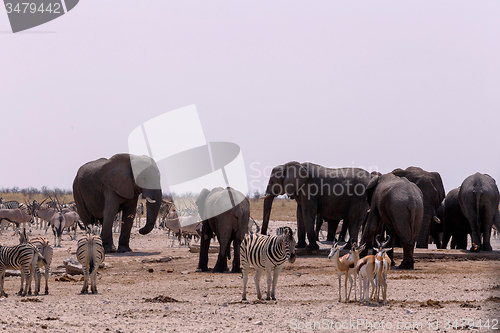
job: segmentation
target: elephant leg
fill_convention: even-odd
[[[433,218],[433,214],[424,211],[424,212],[421,229],[420,230],[417,239],[416,247],[419,248],[428,248],[428,244],[430,232],[430,227],[431,221]]]
[[[327,241],[335,241],[336,232],[338,225],[340,222],[340,220],[337,220],[327,219],[328,225]]]
[[[213,237],[213,232],[209,224],[208,220],[204,220],[202,226],[202,232],[200,246],[200,254],[199,259],[198,270],[203,271],[208,271],[208,256],[211,238]]]
[[[344,219],[342,223],[342,227],[339,236],[339,241],[346,241],[346,236],[349,224],[349,221],[345,219]],[[344,249],[349,250],[350,248],[350,244],[348,243]]]
[[[126,252],[132,252],[132,251],[129,245],[130,240],[130,236],[133,225],[134,220],[135,206],[133,207],[128,207],[123,209],[122,218],[123,223],[121,228],[117,252],[121,253]]]
[[[306,246],[305,238],[306,236],[306,230],[302,213],[302,208],[300,204],[297,204],[297,209],[296,213],[297,217],[297,233],[298,241],[296,245],[296,248],[305,248]]]
[[[315,229],[316,240],[319,241],[319,233],[320,233],[323,222],[323,216],[321,214],[317,214],[316,218]]]
[[[302,217],[303,223],[305,227],[309,244],[306,246],[306,250],[311,251],[318,250],[319,248],[316,239],[315,231],[314,230],[315,220],[317,213],[315,207],[310,208],[302,205]]]
[[[234,273],[241,273],[240,260],[240,248],[242,240],[236,239],[233,242],[233,247],[234,255],[231,272]]]
[[[487,225],[483,233],[483,236],[481,248],[482,251],[492,251],[492,248],[490,243],[491,235],[491,231],[492,227],[491,224],[489,226]]]
[[[106,200],[103,215],[102,227],[101,232],[101,237],[103,244],[104,249],[106,253],[115,252],[117,251],[113,243],[112,228],[115,216],[117,213],[119,208],[117,204],[110,202],[112,200]]]
[[[216,264],[213,269],[212,272],[224,273],[228,268],[227,265],[227,252],[230,247],[230,240],[226,239],[226,237],[219,237],[220,247],[218,257]]]

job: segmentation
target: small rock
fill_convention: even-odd
[[[154,271],[154,269],[153,268],[149,268],[148,271],[149,273],[153,273]]]
[[[172,260],[172,257],[163,257],[159,259],[159,262],[168,262]]]
[[[415,312],[409,309],[405,312],[409,314],[414,314]]]
[[[174,270],[172,269],[167,269],[167,273],[173,273]]]
[[[2,298],[0,298],[0,302],[5,302],[6,300],[6,298],[4,297]]]
[[[257,321],[252,324],[256,325],[263,325],[263,322],[261,321]]]
[[[189,271],[185,271],[181,272],[181,274],[188,274],[191,272]]]
[[[75,258],[71,257],[69,257],[63,261],[64,266],[67,274],[72,275],[76,275],[83,274],[83,271],[82,266]]]
[[[205,279],[205,282],[213,282],[213,280],[209,279]]]

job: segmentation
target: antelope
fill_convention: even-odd
[[[339,241],[333,245],[329,255],[328,254],[328,259],[334,259],[336,271],[338,276],[339,286],[339,302],[341,302],[341,278],[343,274],[345,277],[345,282],[344,286],[345,294],[345,299],[347,303],[347,283],[348,273],[350,268],[354,267],[353,263],[349,258],[351,255],[351,253],[346,254],[341,258],[339,258],[340,251],[348,244],[344,243],[343,245],[339,245]]]
[[[0,209],[0,225],[2,220],[6,220],[16,225],[16,232],[20,223],[25,223],[32,222],[33,218],[36,213],[36,209],[31,206],[25,206],[24,208],[8,209]]]
[[[353,286],[353,280],[354,282],[355,298],[354,300],[355,302],[357,297],[356,292],[357,288],[356,287],[356,282],[358,271],[357,273],[356,266],[360,258],[359,257],[360,253],[365,249],[366,244],[363,244],[357,247],[356,248],[356,243],[353,243],[352,246],[351,250],[349,253],[348,260],[353,262],[349,266],[349,271],[348,269],[347,275],[349,278],[350,286],[349,291],[346,302],[348,302],[350,298],[350,294]],[[351,275],[353,276],[351,279]]]
[[[392,248],[385,249],[384,247],[388,244],[390,240],[390,235],[381,245],[378,239],[380,235],[376,235],[376,242],[378,246],[377,250],[378,252],[375,256],[375,270],[377,293],[376,300],[377,304],[379,302],[380,290],[382,287],[383,301],[382,305],[387,303],[387,284],[386,277],[391,265],[391,261],[389,257],[386,252],[392,249]]]
[[[359,277],[360,293],[360,303],[363,303],[363,299],[366,304],[370,304],[370,299],[372,299],[375,291],[375,284],[373,280],[375,275],[375,255],[368,255],[358,261],[356,268]],[[369,298],[369,284],[373,285],[372,286],[372,294]]]

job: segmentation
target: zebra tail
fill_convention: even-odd
[[[40,253],[36,247],[32,245],[33,248],[40,259],[46,264],[47,264],[47,262],[43,255]]]
[[[94,253],[93,244],[94,240],[92,236],[90,236],[88,240],[88,255],[90,256],[89,261],[89,274],[91,274],[94,270]]]

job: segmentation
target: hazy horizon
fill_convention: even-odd
[[[267,175],[274,166],[291,161],[312,162],[329,167],[361,167],[386,173],[396,168],[419,166],[426,170],[440,172],[447,192],[456,187],[468,176],[476,172],[487,173],[500,182],[499,126],[500,121],[500,3],[493,1],[474,3],[465,1],[373,2],[347,2],[255,1],[251,2],[197,1],[186,2],[152,1],[139,5],[116,0],[103,2],[87,0],[57,19],[21,33],[12,34],[5,9],[0,11],[0,43],[3,51],[0,89],[2,124],[1,139],[0,188],[25,187],[70,189],[78,168],[86,162],[128,151],[127,138],[134,128],[159,115],[192,104],[196,105],[207,142],[233,142],[240,146],[246,170],[250,193],[265,190]],[[190,134],[187,124],[172,124],[164,130]]]

